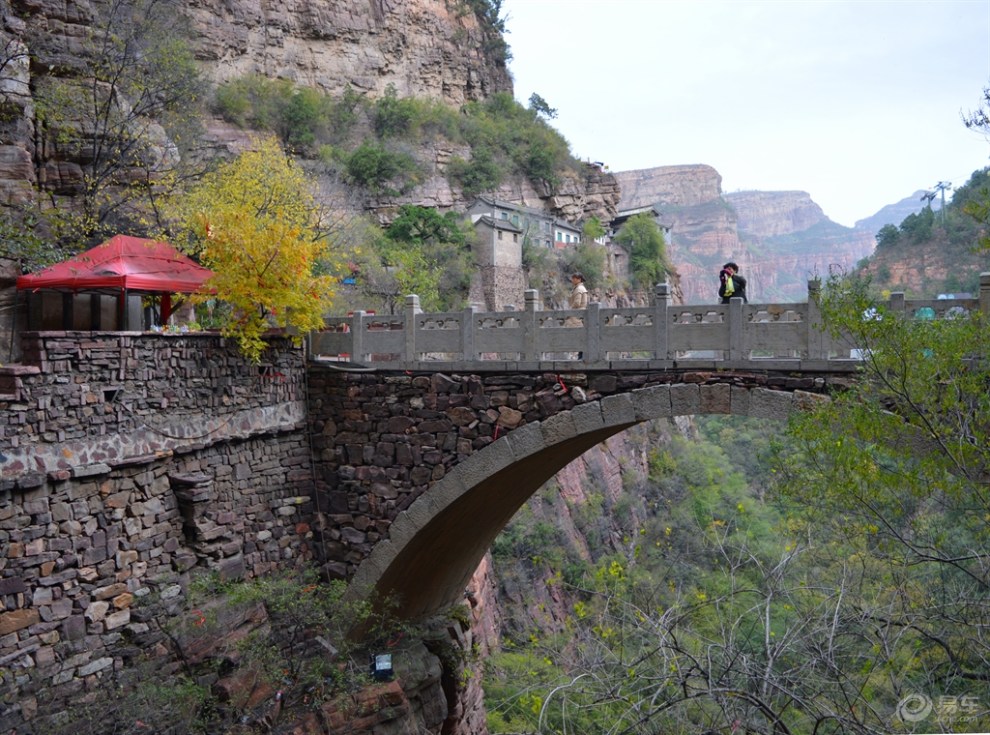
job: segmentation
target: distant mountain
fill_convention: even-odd
[[[851,270],[863,258],[874,252],[875,238],[869,230],[848,228],[831,221],[805,191],[721,193],[721,175],[707,164],[659,167],[615,173],[620,189],[620,211],[656,204],[664,224],[670,226],[669,249],[686,303],[711,303],[715,301],[717,270],[727,259],[737,261],[749,282],[749,299],[766,302],[800,302],[807,297],[807,280],[827,275],[833,269]]]
[[[887,205],[870,217],[859,220],[854,224],[855,228],[867,230],[875,235],[885,225],[899,226],[904,219],[912,214],[916,214],[928,205],[925,194],[929,194],[924,190],[918,190],[911,195],[893,204]],[[930,201],[933,211],[939,211],[941,207],[941,202],[937,197]]]
[[[990,251],[979,247],[980,241],[987,235],[985,225],[965,212],[966,202],[983,202],[984,192],[990,183],[990,169],[984,169],[973,173],[969,181],[957,187],[943,211],[935,200],[930,211],[919,193],[915,201],[907,200],[901,202],[908,214],[898,221],[884,223],[892,225],[879,241],[875,251],[856,272],[868,276],[877,290],[906,292],[910,297],[932,298],[940,294],[961,293],[977,293],[979,286],[979,274],[990,270]]]

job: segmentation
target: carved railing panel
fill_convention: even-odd
[[[729,304],[703,305],[672,305],[667,284],[658,286],[655,302],[649,307],[603,308],[596,302],[581,310],[540,310],[536,291],[528,291],[524,310],[484,313],[471,308],[461,312],[423,314],[417,296],[409,296],[403,314],[385,317],[363,312],[327,319],[325,329],[310,336],[311,353],[321,359],[359,363],[372,367],[414,370],[422,363],[423,369],[506,370],[529,369],[614,369],[617,364],[634,369],[648,362],[651,368],[678,367],[710,367],[854,370],[861,353],[854,346],[824,333],[817,303],[817,282],[809,282],[809,300],[799,304],[748,304],[734,298]],[[903,294],[893,294],[888,306],[892,310],[915,314],[917,319],[948,318],[975,310],[990,312],[990,273],[982,274],[979,299],[906,300]]]

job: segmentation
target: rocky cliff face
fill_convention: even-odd
[[[660,202],[673,207],[691,207],[705,204],[721,197],[721,177],[715,169],[707,165],[690,165],[665,166],[615,173],[622,192],[621,204],[623,209],[635,208]]]
[[[824,213],[818,205],[814,203],[808,193],[800,191],[767,192],[757,191],[733,192],[724,196],[736,211],[738,216],[738,224],[741,231],[760,234],[765,237],[793,234],[807,230],[826,219]]]
[[[208,77],[217,83],[249,74],[288,79],[301,86],[317,88],[331,95],[340,95],[348,87],[376,99],[392,86],[397,95],[435,99],[456,106],[513,89],[502,51],[504,40],[480,22],[465,0],[328,0],[313,2],[294,0],[277,6],[252,0],[206,0],[187,8],[199,58]],[[506,181],[494,195],[501,199],[548,210],[554,215],[575,222],[593,215],[606,222],[614,216],[619,200],[618,185],[611,175],[591,166],[565,173],[555,190],[541,190],[525,179]],[[405,195],[367,202],[364,207],[386,222],[400,205],[410,204],[447,210],[463,208],[471,202],[446,179],[447,165],[453,157],[470,158],[469,149],[436,140],[415,153],[427,174],[419,185]],[[213,119],[209,125],[212,143],[234,149],[243,142],[243,133]]]
[[[620,187],[614,176],[589,165],[581,169],[562,172],[560,182],[554,189],[539,187],[524,177],[505,180],[492,195],[496,199],[516,203],[526,207],[545,210],[554,216],[576,223],[593,216],[604,222],[610,222],[617,212],[620,198]],[[366,204],[365,209],[375,214],[381,222],[388,223],[401,205],[409,204],[446,210],[464,211],[475,199],[452,187],[446,176],[447,165],[454,156],[465,157],[470,155],[466,148],[459,149],[443,144],[434,144],[418,152],[417,161],[430,172],[424,181],[404,195],[379,198]]]
[[[645,521],[647,513],[639,498],[630,502],[627,487],[648,474],[648,451],[669,442],[673,433],[689,430],[690,419],[680,417],[670,421],[656,421],[630,428],[587,451],[556,474],[545,491],[534,495],[512,521],[505,534],[520,546],[514,554],[512,542],[497,543],[492,566],[499,585],[497,607],[501,616],[502,634],[508,639],[523,640],[535,630],[545,633],[562,633],[573,612],[573,600],[561,585],[552,581],[553,570],[541,553],[526,546],[531,543],[539,544],[549,526],[555,529],[554,547],[562,550],[568,559],[592,562],[610,553],[627,550],[629,529]],[[621,522],[613,510],[621,506],[627,515]]]
[[[392,86],[398,95],[425,97],[456,105],[513,89],[504,59],[504,43],[496,31],[483,25],[464,0],[316,0],[310,3],[297,0],[275,4],[250,0],[205,0],[194,3],[176,3],[176,12],[183,14],[191,43],[204,76],[214,83],[252,74],[284,79],[337,96],[348,87],[376,98]],[[0,88],[5,105],[0,152],[0,205],[30,200],[34,183],[71,177],[64,158],[48,158],[49,151],[36,149],[37,129],[32,93],[48,75],[80,74],[85,63],[80,47],[96,20],[97,4],[41,1],[5,3],[0,30]],[[231,137],[230,131],[213,132],[221,139]]]
[[[671,228],[668,239],[671,256],[681,278],[681,286],[687,303],[710,303],[716,300],[718,267],[727,260],[736,261],[749,282],[748,297],[755,301],[801,301],[807,297],[807,281],[836,269],[851,270],[859,260],[871,253],[875,242],[869,231],[848,229],[830,221],[805,192],[742,192],[722,195],[720,174],[708,165],[661,167],[616,173],[621,190],[620,210],[658,204],[665,224]]]
[[[498,91],[512,91],[506,66],[490,52],[500,38],[481,26],[464,0],[290,0],[276,4],[254,0],[207,0],[186,6],[197,40],[197,54],[215,80],[221,81],[252,73],[271,78],[287,78],[301,86],[318,88],[337,95],[347,86],[377,98],[392,84],[399,96],[416,96],[442,100],[454,105],[485,98]]]
[[[505,64],[490,51],[501,42],[497,35],[482,26],[464,0],[290,0],[276,4],[254,0],[205,0],[183,6],[190,20],[199,59],[215,82],[250,74],[289,79],[301,86],[317,88],[337,96],[348,86],[377,98],[392,84],[398,96],[429,97],[457,105],[513,89]]]
[[[725,200],[737,211],[740,236],[753,287],[749,296],[761,300],[800,300],[807,296],[807,280],[827,276],[833,272],[851,272],[859,261],[872,253],[875,246],[874,235],[867,230],[847,228],[830,221],[805,191],[779,192],[743,192],[727,194]]]

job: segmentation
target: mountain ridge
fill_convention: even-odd
[[[797,190],[772,192],[754,190],[722,193],[720,173],[708,164],[664,166],[614,173],[620,188],[620,210],[655,205],[660,210],[662,223],[669,228],[668,245],[672,261],[680,274],[686,303],[709,303],[714,301],[715,274],[722,263],[731,259],[739,264],[750,282],[748,297],[755,301],[802,301],[807,297],[807,281],[837,270],[849,271],[875,250],[874,233],[865,228],[848,228],[829,219],[807,192]]]

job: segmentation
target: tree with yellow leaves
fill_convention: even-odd
[[[274,138],[257,139],[254,147],[206,175],[180,202],[180,216],[186,236],[186,248],[216,274],[207,284],[213,293],[196,296],[200,302],[213,297],[229,306],[221,327],[222,333],[236,339],[244,354],[257,363],[265,346],[263,336],[270,328],[286,328],[301,342],[301,335],[320,327],[335,292],[336,278],[328,274],[329,247],[322,231],[321,215],[312,186],[304,171],[285,152]]]

